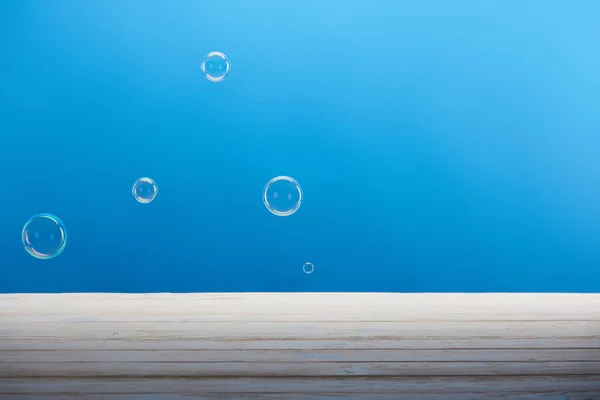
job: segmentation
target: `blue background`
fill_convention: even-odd
[[[0,5],[0,191],[0,292],[145,291],[600,291],[600,1],[371,1],[365,0],[99,1],[3,1]],[[33,213],[55,213],[65,222],[70,240],[63,254],[42,262],[26,254],[19,239],[22,226]],[[260,198],[265,182],[277,175],[292,175],[304,189],[305,201],[296,215],[284,218],[269,214]],[[213,49],[227,53],[233,66],[226,81],[210,83],[199,70],[202,57]],[[153,204],[139,205],[131,196],[131,185],[140,175],[154,178],[161,190]],[[315,264],[312,276],[301,272],[305,260]]]

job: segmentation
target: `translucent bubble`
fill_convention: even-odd
[[[215,51],[207,54],[202,62],[201,67],[202,70],[208,80],[214,82],[219,82],[225,79],[229,71],[231,66],[229,60],[226,55],[220,52]]]
[[[294,214],[300,207],[302,202],[303,196],[302,190],[297,181],[290,177],[284,176],[279,176],[270,180],[265,187],[263,193],[263,201],[267,209],[276,216],[288,216]]]
[[[39,259],[50,259],[59,255],[65,248],[67,241],[67,233],[64,223],[57,217],[51,214],[42,213],[33,216],[26,222],[22,230],[22,242],[26,251],[32,256]]]
[[[158,192],[158,188],[155,182],[151,178],[145,177],[137,179],[132,188],[132,193],[135,199],[142,204],[146,204],[152,202],[155,198]]]
[[[306,274],[310,274],[314,272],[314,266],[311,262],[307,262],[302,266],[303,270]]]

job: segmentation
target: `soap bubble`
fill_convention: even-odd
[[[218,51],[214,51],[207,54],[201,64],[201,68],[207,79],[212,82],[219,82],[225,79],[229,71],[231,66],[229,61],[226,55]]]
[[[303,195],[300,185],[293,178],[285,176],[277,176],[269,181],[265,187],[263,193],[263,201],[267,209],[273,214],[279,216],[288,216],[294,214],[301,206]]]
[[[22,242],[26,251],[32,256],[39,259],[50,259],[59,255],[65,248],[67,241],[67,233],[64,223],[57,217],[51,214],[42,213],[33,216],[26,222],[22,230]]]
[[[132,193],[135,199],[142,204],[146,204],[152,202],[155,198],[158,192],[158,188],[155,182],[151,178],[145,177],[137,179],[132,188]]]
[[[303,270],[306,274],[310,274],[314,272],[314,266],[311,262],[307,262],[302,266]]]

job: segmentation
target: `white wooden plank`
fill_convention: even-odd
[[[256,338],[251,339],[229,338],[204,338],[197,340],[182,338],[172,338],[168,340],[140,339],[130,340],[126,338],[92,339],[73,338],[63,339],[40,337],[34,340],[11,338],[0,339],[0,351],[23,350],[31,351],[106,350],[225,350],[274,350],[297,349],[301,350],[386,349],[407,349],[438,349],[442,350],[463,349],[511,349],[516,350],[539,349],[574,349],[595,350],[600,349],[600,341],[587,337],[523,338],[515,338],[507,339],[495,337],[490,338],[470,337],[449,338],[441,337],[404,338],[400,337],[395,338],[359,336],[342,340],[334,337],[315,339],[303,337],[291,338],[278,337],[276,340]]]
[[[400,362],[344,362],[336,363],[327,361],[313,362],[231,362],[225,361],[204,363],[200,362],[130,362],[125,359],[118,362],[68,362],[28,363],[22,362],[0,363],[0,376],[8,378],[23,376],[28,377],[140,377],[144,376],[197,377],[250,377],[263,376],[267,377],[330,376],[442,376],[464,375],[475,376],[502,374],[507,375],[559,375],[563,376],[574,375],[597,375],[600,381],[600,362],[566,362],[557,360],[548,362],[531,361],[527,362]]]
[[[137,363],[233,362],[248,363],[256,362],[287,363],[330,362],[433,362],[548,362],[560,360],[564,362],[600,362],[600,349],[528,349],[516,351],[503,349],[462,350],[441,350],[389,349],[375,350],[371,349],[327,350],[177,350],[105,351],[101,350],[35,351],[18,351],[14,350],[0,352],[0,364],[31,363],[72,363],[79,362],[116,363],[122,361]]]
[[[402,399],[496,399],[534,399],[565,400],[585,399],[594,400],[599,397],[589,397],[600,393],[598,381],[593,378],[579,377],[557,378],[551,380],[545,377],[467,377],[454,376],[445,378],[366,378],[358,377],[341,379],[323,378],[298,379],[274,378],[269,380],[259,379],[228,379],[225,385],[222,379],[174,380],[164,379],[156,380],[144,379],[112,380],[109,385],[105,381],[91,380],[75,380],[67,381],[45,380],[23,383],[4,379],[0,381],[0,399],[42,398],[38,396],[32,397],[31,393],[44,393],[51,398],[81,398],[81,393],[86,393],[85,398],[93,398],[93,393],[100,393],[95,398],[122,399],[195,398],[278,398],[283,395],[287,398],[368,399],[375,395],[378,400],[391,398]]]
[[[322,298],[321,294],[265,293],[217,295],[212,294],[144,295],[105,294],[31,295],[3,295],[3,302],[13,307],[3,310],[3,316],[20,316],[24,313],[40,311],[41,299],[46,316],[65,316],[81,315],[87,317],[108,317],[112,318],[127,317],[134,312],[140,318],[149,317],[158,319],[184,316],[201,320],[205,318],[221,320],[231,315],[240,317],[249,316],[251,321],[262,318],[289,319],[296,321],[302,320],[302,316],[310,319],[325,317],[366,321],[384,317],[394,321],[405,317],[412,320],[416,317],[431,321],[443,318],[454,321],[464,318],[514,320],[535,316],[535,320],[541,320],[548,316],[550,320],[573,320],[572,309],[580,308],[577,313],[579,321],[586,316],[595,317],[595,312],[600,306],[600,300],[597,295],[585,294],[572,295],[558,294],[393,294],[335,293],[334,300],[321,304]],[[364,299],[368,299],[369,310],[359,306]],[[355,312],[348,313],[348,307],[357,307]]]
[[[171,320],[167,322],[142,322],[136,321],[99,323],[79,322],[51,323],[28,322],[13,324],[7,323],[0,330],[0,337],[18,337],[22,340],[51,337],[55,339],[68,340],[75,338],[105,339],[126,338],[130,340],[184,337],[189,340],[222,337],[226,330],[228,338],[283,340],[290,338],[318,339],[334,337],[340,339],[363,337],[378,338],[410,338],[431,337],[448,338],[483,337],[522,338],[555,338],[558,331],[562,337],[595,336],[600,340],[600,321],[538,321],[534,322],[512,321],[492,322],[488,321],[470,322],[377,322],[271,322],[249,323],[245,321],[231,321],[215,323],[202,323]],[[63,329],[66,324],[70,329]]]
[[[489,376],[485,377],[454,376],[450,377],[391,377],[384,378],[362,377],[346,377],[302,378],[292,379],[275,377],[268,380],[257,378],[244,378],[226,379],[227,385],[223,385],[223,379],[202,378],[198,379],[163,379],[159,380],[130,378],[114,378],[107,393],[118,394],[167,394],[179,392],[191,395],[212,394],[274,394],[286,392],[311,394],[328,393],[370,393],[375,387],[380,394],[405,394],[426,392],[432,394],[460,394],[491,393],[495,390],[501,391],[507,398],[511,398],[508,394],[550,392],[560,386],[567,392],[583,392],[593,390],[600,390],[597,377],[560,377],[549,379],[545,376]],[[78,394],[86,391],[97,392],[106,389],[105,382],[92,379],[81,379],[70,381],[51,379],[41,379],[25,383],[15,379],[0,378],[0,386],[6,394],[20,395],[43,391],[49,394]]]
[[[120,395],[104,394],[86,394],[84,398],[88,400],[212,400],[216,399],[239,400],[291,400],[295,399],[310,400],[367,400],[375,398],[379,400],[498,400],[507,400],[506,395],[496,392],[472,395],[473,394],[442,394],[430,395],[421,393],[404,395],[392,394],[378,394],[372,391],[368,393],[353,394],[349,393],[341,395],[336,393],[319,395],[309,395],[302,393],[263,394],[251,395],[242,394],[236,395],[192,395],[168,394]],[[577,392],[561,394],[552,393],[526,394],[511,394],[510,400],[596,400],[600,398],[600,390],[583,394]],[[4,396],[0,394],[0,400],[46,400],[48,397],[31,395]],[[60,395],[60,400],[82,400],[82,395]]]

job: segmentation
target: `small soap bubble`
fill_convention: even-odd
[[[300,208],[303,198],[302,190],[297,181],[290,177],[286,176],[277,176],[269,181],[265,187],[263,193],[263,202],[267,209],[273,214],[277,216],[288,216],[293,214]]]
[[[225,79],[231,67],[229,60],[226,55],[221,52],[214,51],[207,54],[202,61],[201,68],[205,76],[209,81],[214,82],[219,82]]]
[[[155,182],[151,178],[145,177],[137,179],[133,186],[132,191],[133,196],[139,203],[146,204],[152,202],[155,198],[158,192],[158,188]]]
[[[307,262],[303,265],[302,269],[303,268],[304,273],[309,274],[313,273],[314,271],[314,266],[311,262]]]
[[[61,254],[65,247],[67,242],[67,232],[64,223],[55,215],[44,213],[33,215],[26,223],[22,230],[22,242],[25,249],[31,256],[40,259],[51,259]]]

